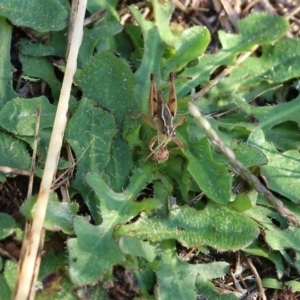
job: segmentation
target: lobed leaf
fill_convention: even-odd
[[[82,218],[78,217],[74,219],[74,227],[77,238],[69,239],[67,243],[69,255],[70,275],[72,282],[78,285],[85,285],[99,279],[105,270],[117,263],[121,262],[124,256],[113,236],[114,231],[116,226],[127,222],[142,211],[147,211],[160,207],[160,202],[153,200],[144,200],[141,202],[135,202],[134,199],[143,187],[148,183],[150,167],[141,174],[140,170],[136,169],[126,190],[121,193],[116,193],[108,187],[101,176],[93,171],[86,174],[86,180],[95,192],[100,202],[100,208],[102,215],[102,224],[95,227]]]
[[[187,247],[195,247],[205,245],[224,251],[227,250],[234,250],[246,247],[249,244],[256,238],[259,232],[257,225],[251,220],[239,213],[230,210],[225,207],[220,206],[210,203],[202,211],[198,211],[186,206],[174,208],[170,213],[169,219],[153,219],[141,218],[132,224],[124,225],[118,228],[116,232],[117,237],[125,235],[153,241],[160,241],[170,239],[175,239]]]
[[[211,279],[224,276],[228,271],[229,267],[227,263],[223,262],[217,262],[205,264],[190,264],[179,259],[176,254],[174,244],[171,242],[167,241],[162,243],[162,248],[161,263],[156,271],[158,288],[157,290],[159,299],[197,299],[195,284],[196,278],[200,273],[202,278]]]

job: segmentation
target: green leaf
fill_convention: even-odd
[[[0,111],[0,126],[6,130],[16,135],[30,136],[34,136],[35,132],[37,111],[37,107],[41,105],[41,111],[40,130],[47,127],[52,127],[56,110],[56,107],[50,104],[47,98],[43,96],[38,97],[30,99],[20,98],[16,98],[8,102]]]
[[[296,280],[291,280],[284,283],[286,284],[286,285],[290,287],[293,291],[299,292],[300,290],[300,283]]]
[[[256,241],[243,250],[245,252],[252,255],[259,256],[266,258],[273,262],[276,267],[277,274],[278,278],[282,278],[282,277],[284,273],[284,266],[283,262],[282,257],[279,252],[271,251],[265,247],[262,246]]]
[[[132,24],[126,24],[124,28],[124,30],[121,34],[125,41],[129,43],[130,42],[133,49],[129,49],[127,51],[131,53],[128,55],[137,69],[140,65],[142,60],[143,54],[143,40],[140,27]],[[127,34],[130,38],[130,40],[127,39]]]
[[[12,84],[12,80],[13,68],[10,62],[11,37],[12,33],[12,25],[8,24],[5,18],[0,17],[0,41],[1,39],[0,47],[0,51],[1,55],[0,60],[0,96],[1,94],[0,101],[0,109],[8,101],[17,96],[13,89]]]
[[[166,165],[166,171],[171,178],[175,181],[180,191],[182,197],[184,201],[188,202],[190,199],[190,192],[200,192],[200,189],[188,171],[187,173],[187,163],[185,159],[181,156],[176,156],[172,157],[172,156],[167,160]],[[171,183],[172,189],[174,185],[174,184]],[[168,193],[168,197],[171,194],[173,193]]]
[[[297,174],[300,172],[300,159],[298,150],[293,150],[280,153],[275,149],[273,145],[265,141],[265,139],[262,130],[258,128],[252,132],[248,140],[248,144],[256,147],[264,153],[269,161],[267,165],[260,167],[262,175],[268,187],[273,190],[286,197],[295,203],[298,203],[300,196],[300,187],[298,183],[299,179]],[[291,190],[291,185],[293,187]]]
[[[196,267],[198,271],[199,274],[201,274],[201,277],[208,279],[214,279],[222,277],[226,275],[226,274],[229,270],[229,264],[225,262],[221,261],[217,261],[215,262],[204,264],[197,264]]]
[[[300,270],[300,228],[295,227],[291,225],[285,229],[281,229],[275,226],[274,225],[268,216],[264,211],[263,213],[263,208],[255,205],[252,209],[245,212],[246,215],[257,221],[265,227],[264,234],[264,238],[267,244],[274,250],[282,251],[281,253],[287,261],[290,264],[298,270]],[[289,256],[285,251],[285,250],[290,248],[294,250],[296,255],[293,261]]]
[[[166,61],[166,69],[164,73],[166,76],[170,71],[174,70],[181,70],[186,64],[195,59],[203,53],[207,47],[210,41],[210,35],[208,29],[205,27],[195,26],[185,30],[179,38],[175,43],[174,48],[175,53],[170,59]]]
[[[160,208],[153,212],[153,216],[160,217],[165,217],[168,215],[169,209],[169,199],[171,194],[172,196],[173,192],[173,186],[171,180],[170,182],[170,178],[161,172],[156,173],[155,171],[154,175],[153,188],[153,197],[157,199],[159,199],[162,204]]]
[[[157,281],[158,287],[157,291],[159,299],[164,300],[175,299],[188,300],[197,298],[196,292],[194,287],[197,274],[197,271],[194,265],[183,262],[177,258],[173,257],[170,257],[170,255],[164,255],[162,262],[160,266],[156,272],[157,276]]]
[[[296,228],[292,226],[290,226],[290,228],[284,230],[273,227],[268,226],[268,230],[265,231],[265,239],[269,246],[274,250],[278,250],[282,251],[286,249],[291,248],[293,249],[299,253],[300,251],[300,228]]]
[[[57,101],[58,101],[60,93],[61,85],[60,81],[57,78],[54,71],[53,64],[46,58],[39,58],[32,56],[25,56],[21,54],[19,54],[19,58],[22,64],[24,74],[25,74],[32,77],[39,78],[43,80],[47,83],[48,83],[51,89],[53,98]],[[36,67],[39,66],[38,68]]]
[[[300,95],[292,101],[272,106],[268,106],[253,108],[251,112],[255,118],[259,121],[260,128],[265,131],[270,129],[276,125],[282,123],[286,121],[293,121],[300,125],[300,121],[298,116],[300,112]]]
[[[63,252],[61,252],[57,254],[55,253],[54,249],[51,248],[46,254],[43,258],[40,269],[39,274],[39,280],[42,280],[42,278],[47,276],[51,274],[51,272],[63,271],[65,268],[67,258]]]
[[[238,300],[238,298],[233,294],[219,294],[216,290],[215,286],[209,281],[206,279],[201,276],[203,275],[199,275],[197,278],[196,283],[196,287],[198,292],[198,296],[201,297],[205,297],[205,299],[214,300]]]
[[[182,151],[188,160],[188,170],[201,189],[206,195],[210,199],[219,204],[227,204],[229,200],[231,193],[231,183],[232,179],[228,172],[226,166],[217,162],[213,159],[210,146],[207,137],[195,144],[189,143],[189,149],[182,149]],[[183,135],[179,132],[178,136],[184,141]],[[188,145],[188,142],[184,143]]]
[[[110,51],[105,51],[94,56],[87,62],[78,77],[78,82],[82,90],[84,96],[90,99],[96,100],[100,105],[114,115],[118,128],[122,128],[122,123],[130,110],[136,112],[137,108],[133,98],[134,78],[127,63],[122,59],[118,58]]]
[[[5,263],[5,267],[4,272],[1,273],[0,278],[0,299],[11,299],[13,292],[17,270],[18,265],[17,264],[17,263],[11,260],[7,260]]]
[[[241,51],[251,50],[253,46],[258,45],[262,45],[269,44],[273,43],[285,34],[288,29],[288,21],[283,17],[275,15],[263,13],[255,13],[242,20],[237,20],[237,26],[239,31],[239,35],[235,35],[224,33],[223,31],[219,31],[219,37],[223,47],[223,49],[237,48]]]
[[[5,238],[11,234],[15,228],[16,224],[15,225],[15,220],[9,215],[4,213],[0,213],[0,229],[1,227],[0,234],[0,240],[4,239]]]
[[[110,178],[110,186],[115,192],[120,192],[126,187],[131,170],[132,164],[132,155],[125,141],[118,135],[116,135],[113,140],[111,149],[110,160],[107,166],[106,171],[107,174]]]
[[[23,55],[30,56],[35,56],[39,57],[44,56],[51,56],[49,55],[55,56],[64,57],[66,52],[67,39],[67,35],[66,31],[60,31],[56,32],[52,32],[51,36],[48,43],[45,44],[41,43],[31,43],[33,42],[26,40],[28,39],[21,39],[20,44],[20,51]]]
[[[259,14],[252,14],[247,18],[237,21],[240,34],[230,34],[219,31],[219,37],[223,46],[223,50],[216,54],[209,54],[203,55],[199,61],[195,66],[185,69],[181,76],[189,76],[193,78],[188,84],[179,85],[177,93],[178,97],[182,97],[190,92],[192,88],[196,88],[199,84],[209,82],[210,75],[214,70],[222,65],[233,65],[238,54],[244,52],[251,50],[255,45],[264,44],[274,44],[274,42],[284,35],[288,28],[288,23],[285,18],[268,14],[261,13]],[[270,69],[266,69],[266,66],[259,68],[259,66],[264,64],[264,60],[260,58],[255,59],[258,61],[253,69],[249,60],[249,68],[246,72],[243,66],[235,69],[240,69],[240,73],[236,80],[230,79],[231,75],[225,78],[210,91],[209,109],[205,108],[205,104],[202,100],[206,114],[220,108],[232,101],[232,93],[240,87],[242,91],[250,91],[244,87],[249,85],[248,81],[252,82],[253,77],[256,78],[253,82],[257,85],[261,83],[265,83],[262,79],[262,74],[270,74],[272,71],[273,64],[280,65],[281,62],[276,63],[276,57],[272,64],[269,63]],[[297,58],[298,52],[294,50],[294,57],[293,61],[297,66],[300,60]],[[254,95],[252,94],[251,98],[269,88],[265,86],[260,91],[256,91]],[[268,52],[271,48],[266,48],[266,57]],[[224,94],[220,95],[221,91],[227,95],[226,99]],[[247,64],[248,58],[242,65]],[[267,60],[274,60],[271,56]],[[258,73],[257,67],[262,72]],[[293,64],[290,59],[290,65]],[[238,71],[233,70],[233,73]],[[288,51],[290,54],[292,51]]]
[[[76,294],[77,288],[73,286],[69,278],[66,273],[66,262],[67,258],[64,252],[56,254],[54,250],[50,249],[43,258],[41,264],[38,281],[43,283],[43,289],[39,289],[36,291],[35,300],[42,300],[46,299],[53,300],[74,300],[78,299],[75,294]]]
[[[154,261],[155,257],[156,257],[157,253],[156,247],[152,245],[148,242],[139,240],[139,239],[132,237],[124,236],[119,239],[119,246],[122,252],[126,254],[129,254],[133,256],[143,257],[144,258],[148,261],[150,262]]]
[[[203,211],[198,211],[186,206],[174,208],[170,213],[169,219],[154,219],[140,218],[135,222],[127,225],[123,225],[116,230],[116,234],[118,237],[123,235],[136,237],[142,239],[147,239],[153,241],[160,241],[170,239],[175,239],[187,247],[195,247],[205,245],[224,251],[227,250],[234,250],[246,247],[249,244],[257,237],[259,231],[255,222],[240,214],[230,210],[225,207],[212,204],[208,204]]]
[[[300,41],[296,39],[285,39],[277,42],[275,46],[269,45],[264,46],[262,50],[263,54],[260,61],[262,68],[267,68],[267,73],[265,73],[265,78],[268,82],[275,83],[281,83],[288,80],[292,78],[298,77],[300,73],[299,68],[300,67],[299,58],[300,56],[297,50],[300,45]],[[248,64],[255,61],[251,60],[247,61]]]
[[[180,260],[177,256],[170,242],[165,242],[163,246],[164,250],[161,257],[161,263],[159,267],[156,271],[158,284],[158,299],[186,299],[188,300],[197,298],[195,287],[196,276],[200,273],[203,278],[210,279],[221,277],[225,275],[228,272],[229,266],[226,262],[218,262],[206,264],[190,264]]]
[[[230,145],[227,146],[233,151],[237,159],[247,168],[249,168],[255,166],[264,165],[268,163],[267,157],[263,154],[264,153],[255,147],[230,139]],[[228,162],[226,158],[222,155],[215,155],[216,160],[220,163],[227,164]]]
[[[263,277],[262,282],[263,287],[267,288],[276,289],[282,290],[283,288],[283,284],[276,279],[274,278],[264,278]]]
[[[134,199],[146,185],[149,179],[151,169],[149,166],[144,169],[136,169],[126,190],[121,193],[116,193],[108,187],[101,176],[93,171],[86,174],[86,180],[89,185],[95,192],[100,202],[100,208],[103,220],[100,226],[94,226],[90,224],[85,220],[79,217],[75,218],[74,223],[74,227],[77,237],[76,239],[69,239],[67,243],[69,254],[70,274],[72,282],[78,285],[85,285],[99,279],[105,270],[117,263],[121,262],[124,256],[113,236],[114,231],[116,226],[127,222],[142,211],[147,211],[158,208],[161,204],[156,200],[145,199],[141,202],[135,202]]]
[[[78,204],[76,203],[59,202],[56,193],[50,194],[44,225],[47,230],[54,231],[62,230],[65,234],[73,234],[73,219],[76,215],[78,208]],[[32,220],[35,212],[35,208],[37,196],[35,196],[25,200],[22,205],[20,209],[21,212],[27,219]]]
[[[269,89],[274,88],[283,82],[300,76],[300,67],[298,49],[300,45],[300,41],[293,39],[288,40],[280,40],[274,45],[266,45],[262,47],[262,55],[258,57],[250,57],[234,69],[227,78],[225,78],[210,91],[210,95],[217,99],[221,98],[222,104],[218,102],[219,106],[225,104],[224,95],[232,103],[232,93],[239,93],[248,101],[263,93]],[[266,119],[266,111],[269,111],[267,106],[261,107],[256,107],[248,105],[248,111],[245,110],[245,104],[243,108],[250,116],[253,116],[258,119],[261,123],[262,128],[276,119],[281,121],[280,115],[285,115],[285,111],[278,108],[278,105],[272,107],[270,111],[277,110],[278,114],[273,116],[269,113]],[[266,127],[268,130],[270,127]]]
[[[162,3],[162,1],[158,0],[153,0],[152,2],[154,14],[154,18],[153,25],[158,28],[159,35],[162,39],[163,43],[170,47],[174,47],[174,40],[175,38],[171,31],[170,26],[170,19],[174,10],[174,3],[171,1],[166,2]]]
[[[276,126],[275,126],[269,130],[265,131],[265,136],[267,141],[273,143],[276,148],[282,151],[285,151],[300,148],[300,133],[298,125],[294,122],[287,121]]]
[[[95,42],[96,41],[104,37],[112,36],[122,31],[123,27],[119,22],[115,21],[105,21],[107,22],[102,21],[102,22],[90,30],[91,40],[92,38]]]
[[[154,72],[157,73],[158,80],[160,77],[160,61],[163,54],[164,48],[163,43],[159,34],[158,28],[151,22],[144,19],[141,13],[138,9],[133,6],[129,7],[131,13],[136,20],[138,24],[141,28],[144,40],[144,49],[143,58],[141,64],[139,68],[135,74],[137,82],[134,91],[134,98],[141,104],[143,113],[148,111],[148,104],[147,100],[149,95],[150,79],[150,73]]]
[[[72,184],[74,188],[80,191],[85,198],[85,201],[91,211],[94,218],[98,221],[97,217],[98,211],[98,201],[90,190],[86,185],[84,181],[84,176],[87,170],[103,171],[110,159],[110,150],[113,137],[116,132],[114,117],[97,105],[97,103],[88,99],[84,98],[80,102],[78,108],[70,120],[66,129],[65,136],[66,141],[71,145],[77,159],[77,164],[76,177]]]
[[[31,158],[28,152],[27,145],[22,141],[0,130],[0,165],[8,167],[21,169],[26,170],[30,169],[31,162]],[[1,109],[0,116],[2,111]]]
[[[240,212],[246,211],[247,210],[251,208],[252,206],[251,200],[249,198],[247,194],[246,194],[241,193],[237,194],[233,203],[229,203],[232,204],[229,206],[236,210]]]
[[[42,32],[57,31],[63,29],[67,24],[67,19],[68,15],[65,8],[60,1],[55,0],[51,0],[44,2],[37,0],[25,0],[21,2],[17,0],[0,0],[0,15],[4,16],[10,20],[13,24],[20,27],[22,26],[31,28],[37,31]]]
[[[69,272],[72,282],[77,285],[82,286],[90,283],[101,278],[100,277],[104,271],[113,265],[121,262],[123,258],[123,255],[119,249],[117,243],[112,239],[113,227],[108,230],[102,227],[97,227],[90,224],[84,219],[77,216],[74,220],[74,227],[77,238],[72,238],[67,241],[67,246],[69,254]]]

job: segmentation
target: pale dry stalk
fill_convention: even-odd
[[[30,299],[31,289],[35,289],[34,272],[37,258],[40,253],[43,242],[43,228],[49,196],[53,179],[55,175],[62,144],[64,132],[67,122],[67,118],[68,106],[73,79],[77,66],[77,59],[80,46],[82,41],[84,16],[86,10],[87,0],[78,0],[78,9],[75,21],[71,44],[67,62],[66,69],[58,105],[46,160],[45,168],[36,205],[35,216],[33,220],[31,228],[26,232],[23,243],[19,265],[19,271],[17,275],[14,294],[13,295],[13,300],[25,300]]]

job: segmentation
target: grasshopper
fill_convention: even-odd
[[[139,116],[143,118],[146,123],[156,130],[156,134],[149,142],[148,146],[150,153],[146,159],[150,158],[153,154],[155,160],[159,163],[163,162],[167,160],[169,156],[169,152],[167,148],[167,144],[171,141],[173,141],[177,144],[178,148],[183,148],[183,143],[176,136],[176,128],[184,122],[184,116],[180,117],[174,124],[174,119],[177,113],[177,100],[175,84],[175,75],[172,71],[169,76],[170,86],[169,99],[167,103],[164,100],[162,91],[157,91],[156,84],[156,73],[151,73],[150,77],[151,85],[148,103],[149,107],[149,113],[150,117],[142,112]],[[157,145],[153,150],[153,148],[157,141]]]

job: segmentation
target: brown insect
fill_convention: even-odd
[[[151,73],[150,77],[151,81],[151,85],[149,97],[149,116],[143,113],[139,115],[143,118],[146,123],[156,130],[156,135],[149,141],[148,147],[151,152],[146,159],[150,158],[153,154],[154,159],[159,163],[163,162],[167,160],[169,156],[169,152],[167,146],[170,141],[174,141],[177,144],[178,148],[183,148],[183,143],[176,136],[176,128],[184,122],[184,116],[180,117],[174,124],[174,119],[177,113],[177,100],[175,84],[175,75],[172,71],[169,76],[170,86],[169,99],[167,103],[164,100],[162,91],[157,91],[156,84],[156,77],[155,73]],[[153,150],[153,148],[157,141],[157,145]]]

